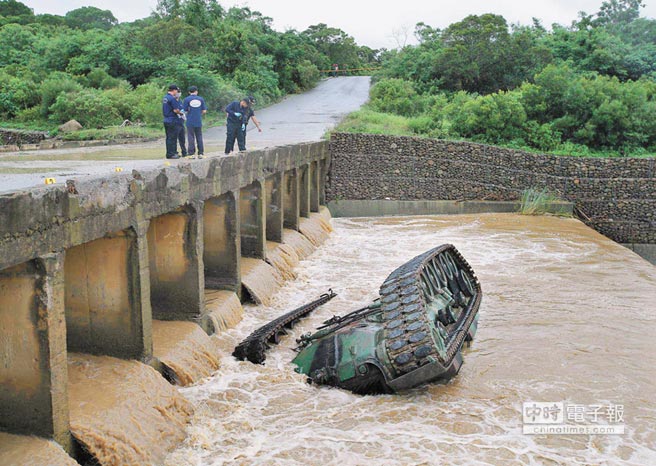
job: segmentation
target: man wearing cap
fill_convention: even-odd
[[[180,110],[179,103],[176,98],[179,88],[176,84],[171,84],[168,88],[168,92],[164,97],[162,103],[163,120],[166,136],[166,159],[178,159],[179,157],[176,153],[179,128],[178,121],[182,111]]]
[[[240,151],[246,151],[246,126],[251,118],[256,125],[260,133],[262,130],[257,120],[251,107],[255,102],[254,98],[250,96],[244,98],[240,101],[235,101],[229,104],[225,109],[227,116],[227,133],[225,151],[226,155],[232,152],[234,148],[234,143],[236,139]]]
[[[207,108],[204,99],[198,95],[198,87],[192,86],[188,89],[189,95],[184,99],[183,108],[187,117],[186,123],[187,129],[188,153],[191,157],[196,153],[196,143],[198,147],[198,158],[203,158],[204,152],[204,148],[202,132],[202,116],[206,114]]]

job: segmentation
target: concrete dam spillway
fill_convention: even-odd
[[[185,386],[209,376],[221,366],[215,340],[211,335],[235,326],[244,316],[242,301],[269,304],[283,282],[295,276],[294,268],[325,240],[330,228],[324,193],[329,160],[326,143],[310,143],[248,153],[239,157],[221,157],[187,165],[90,180],[55,189],[43,188],[3,196],[1,200],[2,236],[0,275],[0,429],[12,433],[0,434],[0,464],[27,464],[50,452],[52,464],[70,464],[70,455],[82,463],[90,461],[102,464],[159,464],[186,436],[186,426],[195,409],[170,383]],[[55,441],[27,441],[23,435],[34,435]],[[33,453],[23,453],[29,444]]]
[[[375,173],[391,164],[372,165],[366,174],[361,141],[354,145],[354,170],[348,178],[343,140],[331,149],[326,142],[281,147],[233,157],[213,158],[180,166],[73,183],[64,188],[45,188],[0,196],[0,431],[0,464],[71,464],[97,461],[101,464],[296,464],[429,463],[439,458],[447,462],[467,458],[494,464],[522,463],[530,460],[649,464],[654,459],[653,402],[648,400],[653,372],[654,301],[656,297],[656,274],[650,264],[574,219],[493,214],[333,220],[325,206],[362,198],[343,194],[388,187],[390,178]],[[371,300],[388,272],[409,258],[441,242],[453,242],[472,263],[485,288],[480,338],[466,355],[463,373],[449,386],[430,387],[393,397],[363,397],[311,386],[289,366],[294,339],[334,314],[343,314]],[[611,440],[553,439],[517,435],[517,404],[540,396],[586,402],[612,400],[625,403],[632,422],[620,445]],[[332,285],[340,295],[283,339],[263,367],[238,362],[229,356],[237,342],[264,322],[325,292]],[[650,239],[648,225],[640,222],[632,240]],[[443,194],[454,181],[427,180],[422,176],[411,183],[438,183]],[[624,351],[613,342],[616,332],[632,336]],[[630,380],[633,388],[619,390],[621,380]],[[406,174],[402,159],[397,179]],[[495,354],[516,355],[495,360]],[[376,145],[365,156],[377,154]]]

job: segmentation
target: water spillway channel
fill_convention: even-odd
[[[184,444],[166,458],[165,465],[278,464],[502,464],[656,464],[656,401],[653,396],[656,377],[656,269],[646,261],[573,219],[496,214],[474,215],[332,220],[334,231],[326,243],[293,271],[297,278],[286,283],[265,305],[247,305],[241,324],[215,337],[222,365],[212,377],[180,391],[195,407]],[[448,384],[425,386],[400,395],[358,396],[342,390],[308,385],[290,364],[296,339],[333,315],[347,313],[374,299],[381,283],[394,268],[423,251],[445,242],[453,243],[471,263],[482,283],[484,295],[476,341],[464,353],[465,363],[459,375]],[[522,403],[530,401],[568,402],[588,405],[613,403],[624,406],[625,435],[600,436],[576,435],[526,435],[522,433]],[[233,347],[258,326],[323,294],[330,286],[340,295],[300,323],[270,352],[263,367],[231,358]]]

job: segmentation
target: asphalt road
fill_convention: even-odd
[[[367,101],[370,84],[370,77],[341,77],[324,80],[314,89],[305,93],[289,96],[279,103],[260,110],[255,109],[256,116],[261,124],[263,132],[259,133],[251,122],[247,137],[247,148],[251,150],[288,144],[320,140],[326,131],[332,128],[347,114],[361,107]],[[0,154],[0,193],[10,192],[44,184],[45,178],[54,178],[57,184],[64,184],[66,180],[111,175],[117,166],[124,170],[156,168],[165,164],[163,140],[152,143],[73,149],[62,149],[5,153]],[[206,157],[224,157],[225,126],[205,129]],[[191,163],[187,160],[171,160],[172,164]]]

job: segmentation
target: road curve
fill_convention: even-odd
[[[347,114],[361,107],[367,101],[370,84],[370,77],[340,77],[323,80],[313,89],[305,93],[289,96],[275,105],[256,111],[256,116],[262,125],[263,133],[258,133],[253,124],[249,125],[247,144],[248,149],[259,149],[281,145],[320,140],[324,133],[333,127]],[[117,166],[124,170],[156,168],[164,165],[164,140],[153,143],[88,148],[29,151],[0,154],[0,192],[5,193],[44,184],[45,178],[54,178],[57,184],[64,184],[66,180],[111,175]],[[210,157],[223,156],[225,126],[205,129],[204,133],[206,142],[206,155]],[[172,164],[190,163],[186,160],[173,161]]]

